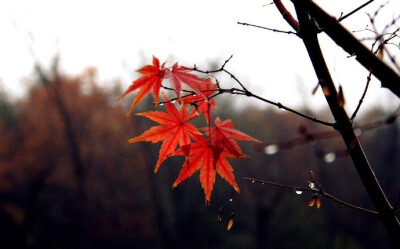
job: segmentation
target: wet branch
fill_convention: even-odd
[[[314,183],[316,187],[303,187],[299,186],[282,184],[263,180],[259,180],[254,178],[246,177],[244,177],[240,180],[244,180],[249,181],[253,183],[258,183],[263,185],[267,185],[277,187],[288,189],[296,191],[306,192],[310,192],[315,194],[319,194],[324,197],[328,199],[332,200],[338,203],[343,206],[344,206],[374,215],[378,215],[379,214],[375,211],[371,210],[351,204],[347,202],[343,201],[336,197],[331,194],[327,193],[321,186],[321,185],[313,181],[312,183]],[[315,186],[310,184],[309,184],[311,186]],[[234,194],[234,192],[231,193]]]
[[[254,98],[268,104],[275,106],[280,109],[290,112],[301,117],[316,123],[331,127],[334,127],[335,123],[327,122],[305,114],[288,107],[279,102],[275,102],[262,97],[253,93],[246,88],[243,83],[227,70],[225,68],[226,64],[231,60],[232,56],[230,56],[222,65],[219,69],[213,70],[203,70],[199,69],[195,66],[191,69],[194,71],[205,74],[209,75],[210,74],[218,73],[222,72],[230,76],[241,88],[222,88],[218,82],[217,85],[217,89],[213,90],[204,90],[201,92],[207,92],[212,91],[216,93],[207,98],[209,100],[218,96],[224,94],[240,95],[249,97]],[[186,90],[182,91],[187,94],[181,96],[181,99],[192,96],[196,94],[194,91]],[[161,105],[170,102],[174,102],[179,99],[176,97],[166,101],[162,101],[157,104]],[[172,91],[175,89],[165,86],[161,87],[166,90]],[[203,101],[205,100],[200,100],[196,102],[192,102],[192,105],[196,106],[197,102]]]
[[[312,207],[315,203],[318,209],[321,204],[319,196],[322,196],[335,202],[343,206],[359,211],[373,215],[378,217],[378,212],[361,207],[344,201],[330,194],[323,189],[321,184],[317,182],[317,181],[312,171],[309,172],[311,182],[308,180],[308,187],[297,186],[262,180],[257,179],[249,177],[242,177],[238,182],[239,185],[242,181],[249,181],[252,183],[257,183],[262,185],[266,185],[280,188],[287,189],[294,191],[298,194],[302,194],[304,192],[308,192],[312,193],[311,199],[307,206]],[[230,212],[228,223],[228,231],[232,226],[235,213],[234,198],[236,191],[233,189],[228,200],[224,205],[220,207],[218,214],[217,220],[221,222],[223,213],[229,206]]]

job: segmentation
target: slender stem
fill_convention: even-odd
[[[265,27],[257,25],[247,23],[239,22],[236,24],[247,26],[253,27],[261,29],[263,29],[279,33],[289,34],[293,34],[297,35],[297,33],[292,31],[285,31],[272,28]]]
[[[314,122],[322,124],[328,126],[333,127],[334,125],[334,123],[323,121],[316,118],[299,112],[295,110],[290,108],[283,105],[279,102],[274,102],[259,96],[254,94],[248,91],[247,96],[256,98],[257,99],[267,103],[275,106],[281,109],[288,111],[306,119],[310,120]]]
[[[344,206],[360,211],[368,213],[374,215],[378,215],[378,212],[361,207],[357,206],[341,200],[334,196],[324,191],[320,185],[316,188],[303,187],[299,186],[283,184],[279,183],[262,180],[255,179],[255,178],[248,177],[244,177],[238,181],[238,185],[241,180],[245,180],[249,181],[253,183],[257,183],[265,185],[268,185],[281,188],[304,192],[309,192],[322,195],[323,196],[328,199],[332,200]],[[233,197],[232,195],[231,198]]]
[[[208,74],[214,73],[223,72],[229,75],[242,89],[233,88],[229,89],[225,89],[218,87],[218,93],[210,97],[210,99],[220,94],[224,93],[228,93],[236,95],[243,95],[257,99],[269,104],[273,105],[281,109],[285,110],[302,117],[317,123],[324,124],[322,125],[333,127],[334,123],[323,121],[300,112],[290,108],[284,105],[279,102],[275,102],[262,97],[255,94],[249,91],[240,80],[239,80],[231,73],[225,69],[226,64],[229,62],[232,57],[231,55],[219,69],[213,70],[209,70],[207,71],[198,69],[196,66],[191,70],[201,73]]]
[[[371,80],[372,72],[371,69],[367,78],[366,87],[365,85],[364,91],[361,98],[360,99],[355,111],[354,112],[351,117],[351,121],[353,121],[355,118],[363,102],[369,87],[370,82]]]
[[[340,22],[348,17],[352,15],[361,9],[373,2],[375,0],[369,0],[369,1],[363,4],[347,14],[342,16],[338,19],[338,22]]]

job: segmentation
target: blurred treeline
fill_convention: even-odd
[[[29,93],[24,100],[16,103],[9,100],[6,92],[0,94],[0,248],[239,248],[393,248],[385,230],[376,217],[344,207],[337,203],[322,198],[322,208],[307,207],[311,194],[305,193],[298,195],[293,191],[244,181],[240,182],[241,194],[234,196],[235,212],[234,226],[230,232],[226,231],[227,218],[232,210],[224,210],[222,222],[217,222],[218,209],[229,200],[231,189],[226,182],[218,178],[213,192],[210,206],[204,206],[204,195],[199,182],[198,173],[175,189],[171,188],[184,159],[169,158],[154,176],[153,169],[158,156],[159,144],[126,144],[125,140],[138,135],[154,123],[144,118],[134,116],[124,121],[128,102],[117,100],[122,90],[117,87],[111,92],[98,86],[95,70],[88,70],[74,78],[54,72],[45,73],[39,68]],[[339,138],[325,139],[269,155],[254,150],[254,144],[242,143],[244,152],[250,155],[249,159],[231,160],[237,180],[244,176],[307,187],[308,173],[311,169],[326,191],[345,201],[368,208],[372,206],[349,158],[343,155],[329,164],[320,156],[324,152],[340,150],[344,148]],[[261,109],[249,106],[237,112],[229,97],[219,101],[218,116],[232,119],[237,128],[266,143],[286,140],[308,132],[331,131],[327,128],[274,108]],[[391,202],[395,202],[400,192],[399,127],[397,121],[364,133],[361,139],[371,163]],[[361,125],[390,116],[385,111],[377,109],[364,114],[357,120]],[[138,108],[146,108],[151,109],[151,98]],[[328,114],[319,114],[324,118],[329,119]]]

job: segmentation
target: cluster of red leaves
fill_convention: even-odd
[[[170,156],[185,156],[186,159],[179,175],[172,187],[174,187],[200,170],[200,181],[205,194],[206,203],[210,202],[211,195],[217,173],[239,192],[239,188],[235,180],[232,167],[226,158],[235,158],[246,157],[236,141],[248,141],[259,142],[258,140],[233,128],[233,123],[229,120],[222,121],[218,118],[211,122],[211,107],[218,107],[211,97],[214,92],[218,90],[218,86],[212,83],[209,78],[203,79],[191,73],[192,70],[175,64],[172,68],[166,68],[164,62],[161,66],[157,57],[153,57],[153,65],[147,65],[137,71],[143,76],[134,82],[120,98],[140,88],[138,93],[133,100],[127,116],[132,112],[136,105],[140,102],[153,90],[153,95],[156,106],[159,102],[159,93],[164,79],[169,80],[177,96],[178,102],[181,106],[180,110],[164,95],[166,111],[152,111],[136,114],[146,117],[159,124],[152,127],[139,136],[128,140],[128,144],[143,141],[155,143],[162,142],[157,163],[154,171],[157,172],[162,163]],[[207,127],[198,129],[188,121],[200,116],[202,113],[206,119]],[[181,93],[183,83],[191,93],[181,97]],[[192,106],[191,110],[187,109]]]

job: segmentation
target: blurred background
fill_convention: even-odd
[[[294,191],[244,181],[240,181],[241,194],[234,197],[235,213],[234,225],[231,231],[226,231],[226,223],[231,211],[229,207],[223,211],[223,221],[217,222],[218,209],[229,200],[231,189],[221,178],[217,179],[210,206],[205,206],[198,173],[175,188],[171,189],[183,162],[183,158],[169,158],[155,176],[153,172],[160,144],[124,144],[127,139],[136,136],[154,124],[144,118],[136,117],[123,120],[129,103],[116,101],[121,92],[118,82],[113,82],[115,89],[106,92],[98,86],[95,69],[88,69],[76,76],[58,74],[55,65],[52,71],[46,72],[39,68],[32,79],[32,86],[23,101],[12,102],[4,91],[0,96],[0,248],[7,248],[385,248],[391,248],[391,242],[385,230],[376,217],[340,205],[322,198],[322,207],[318,209],[306,206],[312,194],[305,193],[298,195]],[[237,128],[269,144],[281,146],[283,150],[260,149],[249,143],[242,143],[243,149],[251,158],[231,161],[237,179],[248,177],[307,187],[308,173],[311,169],[326,191],[345,201],[368,208],[373,208],[349,158],[343,151],[343,142],[337,137],[320,140],[317,135],[331,130],[288,113],[269,107],[261,108],[249,106],[239,111],[232,106],[232,97],[219,99],[218,117],[232,119]],[[396,202],[399,192],[399,123],[388,110],[377,108],[364,113],[356,122],[360,125],[379,123],[375,129],[357,130],[370,161],[390,200]],[[329,120],[328,110],[322,113],[313,113],[310,109],[302,108],[304,112]],[[292,139],[307,138],[308,143],[296,146]],[[151,98],[139,106],[138,113],[151,105]]]
[[[134,70],[150,62],[153,53],[172,64],[177,58],[189,67],[195,63],[206,69],[218,68],[230,55],[235,54],[227,66],[250,90],[323,120],[332,121],[320,90],[312,96],[316,80],[300,42],[294,37],[236,26],[236,21],[246,21],[289,29],[273,7],[261,7],[267,2],[225,1],[192,5],[178,1],[147,1],[142,5],[135,0],[128,9],[123,1],[112,4],[67,4],[61,1],[37,1],[3,1],[1,29],[4,34],[1,47],[0,92],[0,248],[394,248],[385,229],[375,216],[348,208],[323,198],[321,209],[307,207],[311,194],[243,181],[239,183],[241,194],[234,196],[235,214],[234,225],[229,232],[226,227],[231,210],[229,206],[222,212],[222,221],[217,221],[219,209],[229,200],[232,189],[223,179],[217,178],[209,207],[205,205],[198,173],[175,188],[171,189],[183,162],[183,158],[171,158],[165,161],[157,174],[153,173],[160,144],[125,144],[126,140],[146,131],[154,123],[142,117],[124,118],[132,96],[118,102],[120,95],[137,75]],[[369,209],[373,208],[340,138],[330,129],[245,97],[229,95],[218,97],[215,116],[232,119],[238,129],[262,141],[265,147],[242,142],[243,150],[251,158],[231,160],[237,180],[247,177],[304,187],[308,186],[308,172],[312,170],[327,192],[343,200]],[[368,158],[390,201],[395,204],[399,199],[399,142],[398,99],[372,79],[367,97],[354,123]],[[343,85],[348,111],[352,114],[364,88],[369,74],[322,36],[325,46],[331,46],[327,54],[335,80]],[[345,4],[332,5],[319,1],[334,13],[353,8]],[[148,98],[137,107],[136,112],[152,110],[152,99]],[[219,74],[218,78],[225,88],[235,86],[230,78]],[[146,14],[146,18],[133,20],[121,18]],[[179,19],[179,7],[189,10]],[[208,13],[209,18],[202,18],[192,13]],[[369,11],[374,12],[382,2],[378,1]],[[363,24],[346,22],[362,30]],[[323,139],[327,131],[330,139]],[[135,35],[126,37],[118,33]],[[390,12],[397,8],[386,7]]]

